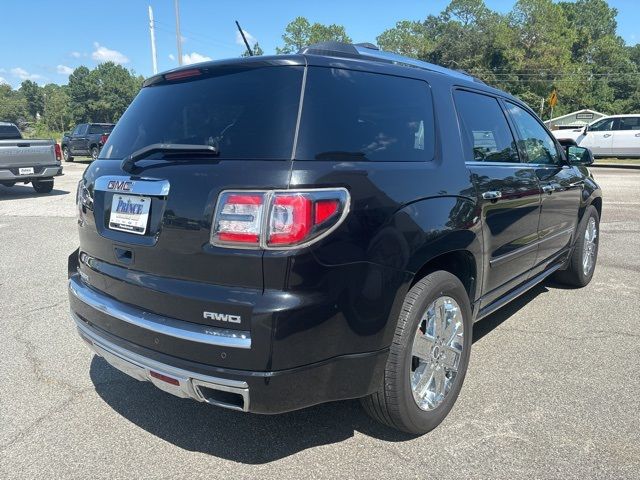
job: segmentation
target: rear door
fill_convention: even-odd
[[[482,215],[485,264],[483,283],[483,305],[487,304],[527,279],[528,273],[535,263],[540,197],[539,182],[532,167],[521,162],[515,139],[500,103],[496,98],[481,93],[464,90],[456,90],[454,96],[459,119],[467,166],[471,172],[481,206]]]
[[[520,142],[524,161],[533,169],[542,189],[540,216],[538,230],[536,266],[539,271],[543,270],[568,249],[576,227],[584,177],[577,167],[566,164],[555,141],[539,120],[523,108],[511,102],[505,102]]]
[[[71,137],[71,141],[70,141],[72,153],[81,153],[84,151],[83,146],[83,137],[87,134],[88,124],[79,124],[73,132]]]
[[[620,156],[640,156],[640,116],[619,117],[614,124],[612,154]]]
[[[594,155],[603,156],[610,155],[612,154],[613,130],[614,118],[605,118],[591,125],[584,136],[579,142],[580,146],[591,149]]]

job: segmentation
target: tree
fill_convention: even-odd
[[[23,81],[19,90],[26,102],[27,111],[32,120],[36,119],[38,115],[43,113],[44,101],[42,89],[34,82],[30,80]]]
[[[284,54],[295,53],[304,47],[316,43],[326,41],[334,41],[350,43],[351,39],[347,34],[344,27],[336,24],[326,25],[315,23],[311,24],[305,17],[298,17],[289,23],[285,29],[285,33],[282,37],[284,43],[283,47],[277,47],[275,51],[279,54]]]
[[[141,88],[143,79],[123,67],[112,62],[104,62],[91,71],[84,67],[79,67],[69,76],[68,92],[70,99],[70,108],[73,119],[76,123],[87,122],[116,122]]]
[[[260,46],[258,42],[257,42],[253,45],[252,50],[253,56],[259,56],[264,54],[263,50]],[[245,49],[241,55],[242,57],[246,57],[250,56],[249,52]]]
[[[0,121],[6,121],[15,123],[22,128],[27,120],[28,114],[26,102],[23,95],[19,92],[12,89],[10,85],[4,83],[0,83]]]
[[[377,37],[377,43],[382,49],[398,53],[402,55],[408,56],[420,59],[427,59],[435,45],[435,39],[429,36],[429,32],[423,23],[416,21],[411,21],[406,20],[397,22],[394,28],[385,31]]]

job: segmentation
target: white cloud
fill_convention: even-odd
[[[57,65],[56,69],[57,73],[65,75],[70,75],[74,70],[73,68],[63,65]]]
[[[130,59],[120,52],[113,50],[101,45],[96,41],[94,44],[95,49],[92,53],[91,56],[95,61],[100,62],[113,62],[117,64],[124,64],[129,63]]]
[[[244,29],[242,30],[250,46],[256,45],[254,44],[257,43],[257,39],[252,35]],[[239,31],[236,31],[236,35],[235,42],[239,45],[245,46],[242,36]]]
[[[9,82],[5,79],[2,77],[0,77],[0,84],[5,84],[9,85]]]
[[[173,61],[175,60],[175,56],[173,54],[169,54],[168,57],[169,59]]]
[[[191,54],[184,54],[183,57],[183,63],[186,64],[190,64],[208,61],[212,60],[211,57],[206,56],[196,52],[192,52]]]
[[[70,51],[70,56],[74,58],[79,58],[83,55],[79,52],[77,51],[72,51],[71,53]]]
[[[27,72],[27,71],[20,67],[15,67],[10,70],[11,74],[21,80],[31,80],[33,81],[44,78],[41,75],[37,74],[31,74]]]

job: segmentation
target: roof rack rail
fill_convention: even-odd
[[[366,59],[407,66],[418,68],[459,78],[469,81],[476,81],[483,83],[482,81],[466,73],[450,69],[433,64],[394,53],[380,50],[377,46],[371,43],[362,43],[354,44],[332,41],[327,41],[314,44],[300,49],[299,54],[308,54]]]

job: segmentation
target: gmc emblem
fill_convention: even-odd
[[[210,312],[204,311],[203,314],[204,319],[208,319],[225,322],[232,323],[241,323],[241,315],[222,314],[224,313]]]
[[[129,191],[130,191],[133,184],[133,182],[129,181],[124,181],[110,180],[108,183],[107,188],[108,190]]]

